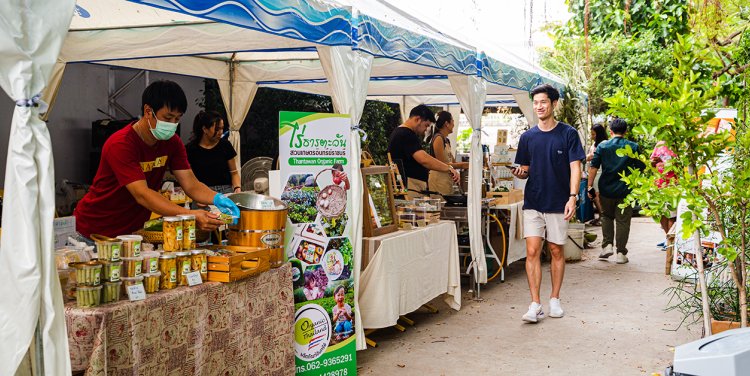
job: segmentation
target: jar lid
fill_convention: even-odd
[[[142,241],[143,239],[143,237],[139,235],[121,235],[116,238],[124,241],[128,240],[135,241]]]
[[[141,281],[144,279],[143,275],[139,275],[141,276],[129,277],[121,277],[121,280],[126,282],[129,281]]]
[[[175,252],[175,255],[178,257],[190,256],[190,252],[186,251],[177,251],[179,252]]]
[[[191,253],[192,255],[205,254],[205,250],[201,249],[194,249],[196,250],[192,250]]]
[[[100,290],[104,287],[102,285],[98,285],[96,286],[77,286],[76,289],[80,291],[87,291],[96,290]]]
[[[182,219],[176,216],[170,216],[166,217],[163,217],[163,220],[166,222],[177,222],[182,221]]]
[[[121,257],[121,260],[126,261],[141,261],[145,258],[143,256],[139,256],[137,257]]]
[[[99,263],[105,266],[110,265],[122,265],[123,263],[123,261],[116,261],[100,260]],[[121,258],[121,260],[126,259],[128,258]]]
[[[122,281],[110,282],[105,281],[104,284],[107,285],[115,285],[120,286],[122,283]],[[120,278],[124,278],[126,277],[122,277]]]
[[[185,215],[177,215],[179,216],[176,216],[182,220],[195,220],[196,218],[196,216],[191,214],[187,214]]]
[[[175,253],[165,252],[158,257],[161,259],[173,259],[177,257]]]
[[[161,272],[159,271],[155,271],[157,272],[149,273],[143,273],[142,276],[145,277],[157,277],[161,276]]]
[[[101,268],[103,266],[102,265],[99,261],[95,260],[91,260],[93,261],[83,262],[77,262],[69,263],[69,267],[77,269],[79,269]]]

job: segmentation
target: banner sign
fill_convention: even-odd
[[[351,120],[348,115],[319,113],[281,112],[279,126],[279,159],[283,190],[281,198],[289,206],[285,240],[287,256],[292,265],[295,306],[295,335],[296,375],[356,375],[356,357],[354,301],[353,254],[350,220],[352,204],[349,178],[351,167],[349,137]]]

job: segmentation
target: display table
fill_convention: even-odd
[[[509,212],[510,220],[508,234],[506,234],[508,246],[507,252],[506,263],[508,265],[526,257],[526,243],[523,234],[523,201],[511,204],[490,206],[488,209],[493,210],[504,210]]]
[[[453,221],[440,221],[439,223],[412,230],[400,231],[378,237],[364,238],[362,242],[379,241],[380,245],[366,268],[361,274],[359,284],[359,307],[362,319],[362,327],[368,329],[384,328],[395,325],[400,315],[411,313],[441,294],[447,294],[445,301],[452,309],[459,310],[461,306],[460,271],[456,227]]]
[[[293,335],[293,320],[294,308],[290,263],[281,267],[241,281],[225,284],[213,282],[156,293],[139,302],[122,301],[94,308],[78,308],[74,302],[66,305],[65,310],[72,369],[76,371],[86,371],[87,375],[123,374],[134,375],[180,375],[295,374]]]

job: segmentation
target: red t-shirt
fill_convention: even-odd
[[[142,227],[144,222],[150,218],[150,211],[137,203],[135,199],[127,189],[125,185],[140,180],[145,180],[149,188],[158,191],[162,183],[163,177],[168,167],[172,170],[190,170],[185,148],[179,136],[175,135],[167,141],[158,141],[153,147],[146,144],[138,135],[130,124],[112,135],[104,144],[100,164],[92,185],[87,193],[78,203],[74,212],[77,230],[87,238],[93,233],[113,237],[132,233]]]

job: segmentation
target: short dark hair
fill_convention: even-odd
[[[560,97],[560,94],[558,90],[552,86],[548,84],[542,84],[532,89],[531,94],[532,99],[536,94],[545,93],[552,102],[558,101]]]
[[[616,119],[612,120],[609,126],[610,130],[615,134],[622,135],[627,131],[628,127],[628,126],[627,122],[623,119],[619,118],[614,118]]]
[[[432,123],[436,122],[434,113],[430,109],[427,105],[422,104],[415,107],[411,110],[409,114],[409,118],[416,116],[424,120],[430,121]]]
[[[339,290],[344,290],[344,293],[346,293],[346,290],[344,286],[342,285],[337,286],[334,290],[333,296],[334,295],[336,295]]]
[[[171,110],[176,110],[184,114],[187,108],[187,100],[183,90],[177,83],[167,80],[159,80],[150,84],[144,91],[142,95],[142,100],[141,111],[143,111],[144,105],[148,104],[153,109],[154,113],[163,107],[166,107]]]
[[[447,111],[440,111],[438,114],[435,126],[435,129],[438,131],[442,129],[444,127],[445,123],[449,122],[453,120],[453,117],[451,113]]]

